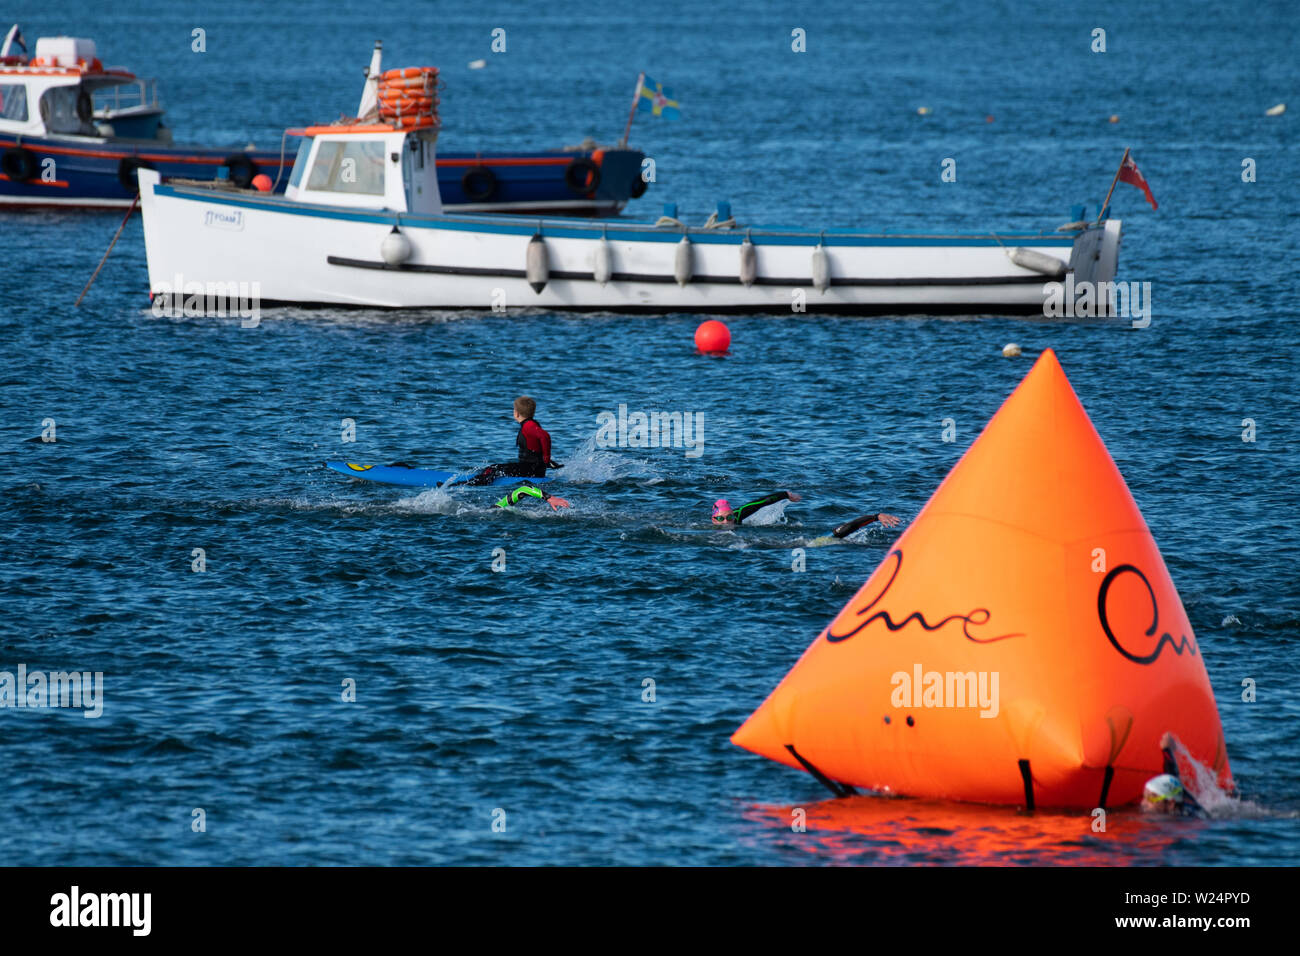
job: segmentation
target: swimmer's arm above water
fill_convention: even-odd
[[[502,508],[509,508],[515,506],[525,497],[534,497],[546,501],[555,511],[562,507],[570,507],[569,501],[547,493],[535,485],[529,484],[524,484],[512,490],[504,497],[495,503],[495,507]]]
[[[863,527],[877,521],[887,528],[897,527],[901,520],[895,516],[884,513],[866,515],[840,525],[831,532],[835,538],[844,538]]]
[[[738,524],[762,509],[785,500],[796,502],[801,501],[801,496],[797,493],[784,491],[778,491],[752,502],[747,503],[733,510],[734,519]]]

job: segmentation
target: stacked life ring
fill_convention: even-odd
[[[440,101],[437,95],[439,69],[435,67],[411,67],[385,71],[380,77],[377,93],[379,120],[396,128],[405,130],[440,126],[437,108]]]

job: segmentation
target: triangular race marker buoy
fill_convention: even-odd
[[[1198,644],[1163,559],[1124,481],[1053,354],[1048,349],[1006,401],[872,575],[764,702],[731,738],[733,743],[794,768],[812,767],[831,781],[906,795],[1024,806],[1090,808],[1136,801],[1146,779],[1162,771],[1161,735],[1171,730],[1197,759],[1214,769],[1222,786],[1231,782],[1222,728]]]

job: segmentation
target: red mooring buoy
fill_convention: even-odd
[[[704,353],[725,353],[729,348],[731,337],[729,329],[723,322],[716,320],[709,320],[700,324],[696,330],[694,339],[697,349]]]

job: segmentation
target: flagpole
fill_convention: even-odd
[[[644,70],[638,74],[637,84],[627,122],[622,138],[618,145],[621,147],[626,147],[634,117],[640,100],[644,82],[645,75]]]
[[[1130,154],[1130,148],[1126,148],[1114,178],[1099,211],[1097,222],[1100,223],[1102,215],[1108,207],[1111,196]]]

